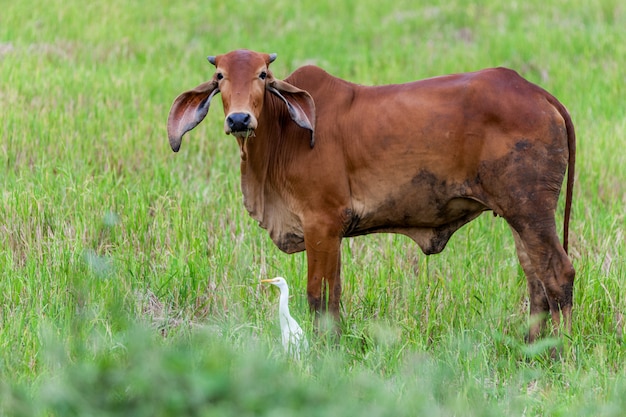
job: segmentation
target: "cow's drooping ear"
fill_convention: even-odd
[[[314,136],[314,130],[316,115],[314,100],[309,93],[294,86],[284,81],[276,79],[273,79],[266,84],[266,89],[281,99],[287,106],[291,118],[300,127],[310,130],[311,134],[310,143],[311,149],[315,144]]]
[[[174,101],[170,110],[167,123],[167,127],[169,142],[171,147],[174,152],[178,152],[181,145],[182,137],[185,133],[196,127],[205,117],[208,112],[211,100],[214,95],[219,92],[217,81],[213,80],[202,84],[192,90],[180,94]]]

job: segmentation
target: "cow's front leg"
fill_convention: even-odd
[[[328,312],[338,325],[340,316],[341,280],[340,276],[341,238],[338,231],[332,232],[323,232],[323,228],[318,226],[305,231],[305,243],[308,266],[307,294],[310,308],[315,314],[316,326],[322,313]],[[328,300],[324,295],[328,292]]]

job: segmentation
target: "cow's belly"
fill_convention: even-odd
[[[418,243],[422,250],[427,254],[441,252],[451,235],[463,225],[475,218],[489,208],[473,197],[472,184],[468,181],[463,182],[426,180],[420,181],[414,179],[385,189],[379,188],[380,192],[374,194],[372,189],[362,188],[366,191],[362,194],[355,193],[352,197],[352,219],[345,236],[355,236],[372,233],[385,232],[400,233],[408,236]]]
[[[484,206],[474,198],[475,181],[445,179],[423,169],[417,173],[408,175],[405,169],[402,173],[386,173],[375,178],[370,178],[365,181],[353,181],[351,185],[351,199],[353,212],[356,217],[355,232],[366,232],[370,229],[376,229],[390,227],[410,227],[427,228],[440,227],[465,216],[471,212],[484,210]],[[377,179],[384,177],[384,181]]]
[[[380,210],[361,211],[362,215],[355,215],[348,231],[346,237],[375,233],[396,233],[406,235],[415,241],[425,254],[433,254],[441,252],[454,232],[464,225],[477,217],[488,208],[479,202],[468,198],[453,198],[442,204],[441,202],[427,199],[412,206],[406,205],[404,200],[401,204],[388,204],[380,206]],[[433,203],[428,205],[423,202]]]
[[[443,201],[429,198],[425,196],[421,198],[409,198],[405,196],[403,199],[390,199],[366,206],[355,200],[353,207],[353,224],[350,228],[352,235],[364,234],[390,228],[438,228],[474,213],[486,210],[485,206],[479,202],[466,197],[455,197]]]

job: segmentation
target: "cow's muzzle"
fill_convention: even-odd
[[[227,134],[230,133],[236,136],[248,136],[256,127],[256,119],[251,114],[244,112],[237,112],[235,113],[231,113],[226,117],[225,122],[225,130]]]

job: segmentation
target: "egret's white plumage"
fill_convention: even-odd
[[[282,343],[286,352],[292,355],[299,360],[300,350],[304,351],[308,350],[308,343],[303,331],[297,322],[290,315],[288,306],[289,290],[286,280],[280,276],[272,279],[261,280],[261,282],[268,283],[276,286],[280,289],[279,310],[279,314],[282,338]]]

